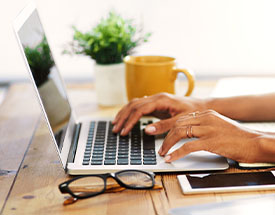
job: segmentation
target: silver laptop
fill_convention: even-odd
[[[63,167],[68,173],[73,175],[88,174],[103,172],[110,172],[125,169],[141,169],[155,172],[223,170],[228,168],[228,164],[226,159],[220,156],[210,153],[202,151],[193,153],[185,157],[170,164],[164,162],[163,157],[160,157],[157,152],[164,140],[160,137],[149,136],[145,134],[143,129],[149,122],[144,119],[137,123],[129,135],[125,137],[120,136],[112,133],[112,128],[111,119],[91,119],[79,120],[75,117],[72,107],[69,102],[65,87],[59,73],[52,55],[36,8],[34,4],[30,3],[18,16],[14,22],[14,28],[17,39],[32,82],[34,87],[51,135],[62,163]],[[184,142],[183,140],[174,146],[171,151],[181,146]]]

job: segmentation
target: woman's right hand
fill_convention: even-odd
[[[165,93],[160,93],[152,96],[134,99],[122,108],[116,116],[113,122],[114,125],[113,132],[116,133],[120,132],[121,135],[127,135],[140,118],[145,115],[150,115],[162,119],[158,122],[154,123],[147,126],[145,130],[147,134],[154,135],[163,133],[167,131],[171,128],[178,118],[180,113],[187,114],[191,112],[200,111],[207,109],[205,101],[201,99],[197,99],[188,97],[181,98],[171,94]]]

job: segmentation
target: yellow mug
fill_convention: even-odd
[[[178,73],[183,73],[187,77],[188,83],[188,89],[184,96],[189,96],[192,92],[194,88],[194,76],[191,71],[189,71],[186,69],[180,69],[175,66],[175,58],[163,56],[126,56],[124,59],[126,80],[127,96],[129,101],[135,98],[140,98],[145,96],[149,96],[157,93],[164,92],[175,94],[175,82]]]

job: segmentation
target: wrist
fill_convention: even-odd
[[[224,106],[221,104],[223,103],[219,101],[219,98],[207,98],[204,102],[204,107],[205,109],[209,109],[214,110],[222,114],[221,111],[221,110],[225,109],[221,106]]]
[[[245,104],[243,100],[239,98],[235,97],[229,97],[227,98],[210,98],[206,100],[206,107],[209,109],[215,110],[217,112],[223,115],[232,119],[239,120],[247,120],[247,116],[248,112]]]
[[[268,162],[275,163],[275,135],[265,134],[265,133],[263,134],[257,138],[258,152],[259,152],[258,157],[259,162]]]

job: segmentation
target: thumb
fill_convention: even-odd
[[[168,119],[159,121],[146,126],[145,131],[147,134],[152,135],[156,135],[161,134],[170,130],[172,126],[173,126],[177,119],[177,117],[173,117]]]

